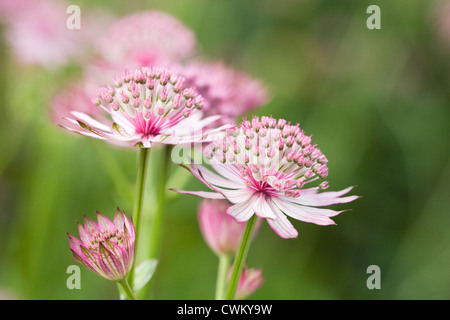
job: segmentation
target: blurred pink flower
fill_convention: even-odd
[[[74,126],[72,122],[67,121],[66,118],[72,117],[72,113],[73,111],[85,114],[93,118],[100,119],[103,117],[106,119],[103,115],[103,110],[91,102],[93,94],[89,94],[91,90],[82,85],[73,85],[65,91],[58,94],[53,98],[50,111],[51,119],[57,124],[61,126],[68,126],[75,130],[78,126]]]
[[[246,264],[243,268],[242,273],[237,286],[235,297],[236,300],[242,300],[246,298],[256,291],[264,282],[264,280],[261,269],[247,268]],[[229,271],[229,275],[230,277],[232,268],[231,267]]]
[[[68,130],[123,146],[135,146],[149,148],[155,143],[160,144],[177,144],[203,141],[207,135],[221,131],[223,127],[207,130],[202,130],[208,125],[220,118],[220,116],[203,118],[203,98],[194,90],[185,86],[184,78],[170,72],[166,69],[153,67],[145,67],[135,70],[134,74],[126,70],[121,77],[114,77],[114,87],[106,86],[98,89],[98,96],[93,98],[93,102],[104,110],[108,118],[95,119],[87,114],[79,111],[71,111],[71,116],[66,118],[72,126],[63,126]]]
[[[450,47],[450,3],[446,2],[439,1],[435,2],[432,10],[432,14],[431,18],[435,24],[435,30],[437,34],[440,39],[446,46]]]
[[[329,209],[315,208],[341,203],[348,203],[358,198],[358,196],[341,197],[350,191],[352,187],[336,192],[318,192],[328,187],[326,180],[317,187],[304,188],[305,185],[328,175],[327,159],[299,126],[288,123],[283,119],[277,120],[270,117],[254,118],[250,121],[243,121],[239,127],[227,130],[225,137],[211,143],[204,152],[215,172],[211,171],[202,165],[191,164],[187,169],[214,192],[174,190],[181,193],[185,193],[211,199],[226,199],[234,204],[226,211],[239,222],[247,221],[255,214],[265,219],[275,232],[283,238],[294,238],[298,236],[298,232],[285,215],[295,219],[320,225],[335,224],[330,218],[342,212]]]
[[[209,115],[213,115],[218,114],[222,115],[221,123],[233,123],[241,116],[267,103],[269,99],[269,95],[267,90],[261,81],[257,80],[242,72],[238,71],[226,66],[223,62],[213,62],[207,61],[193,60],[188,62],[183,66],[179,66],[181,74],[187,78],[189,85],[194,86],[197,90],[205,99],[205,112]]]
[[[226,213],[229,205],[226,200],[214,200],[206,199],[201,202],[199,209],[199,218],[200,228],[204,238],[209,247],[218,255],[225,254],[233,254],[238,250],[243,232],[245,228],[245,223],[239,223],[231,216]],[[258,222],[257,228],[260,224]]]
[[[92,9],[91,14],[83,12],[83,19],[79,29],[69,29],[67,25],[67,20],[69,16],[67,9],[69,5],[62,1],[49,0],[31,1],[20,0],[15,6],[7,5],[10,1],[3,0],[3,5],[11,11],[11,18],[5,18],[6,23],[5,36],[8,45],[10,46],[12,53],[18,62],[22,64],[36,64],[51,69],[61,66],[68,63],[73,60],[77,60],[85,58],[88,52],[92,41],[108,20],[109,15],[105,14],[103,16],[103,11]]]
[[[179,63],[183,60],[195,54],[196,40],[194,33],[180,21],[174,17],[161,11],[144,11],[125,16],[112,24],[109,27],[99,39],[94,49],[99,59],[103,61],[112,68],[116,68],[120,70],[127,69],[133,69],[145,66],[157,66],[164,67]]]
[[[78,225],[80,240],[68,234],[70,244],[70,248],[74,259],[89,269],[106,279],[114,281],[121,281],[127,276],[134,262],[135,252],[135,243],[136,239],[135,228],[130,219],[118,208],[116,211],[113,222],[97,211],[97,223],[85,216],[84,219],[84,228],[79,222]]]

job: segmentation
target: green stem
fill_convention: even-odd
[[[163,154],[158,178],[156,200],[156,209],[154,213],[152,227],[150,237],[150,244],[148,254],[148,258],[157,258],[158,254],[159,244],[161,236],[161,229],[163,216],[165,208],[166,192],[166,188],[168,176],[168,171],[171,160],[170,159],[171,152],[172,148],[169,146],[164,146]]]
[[[166,189],[168,178],[169,168],[171,161],[171,155],[172,147],[168,145],[165,145],[162,150],[162,154],[160,158],[158,170],[155,176],[156,194],[155,198],[156,198],[154,210],[151,219],[148,220],[149,225],[147,230],[149,231],[149,237],[147,241],[148,246],[145,251],[146,259],[158,259],[162,229],[162,223],[165,209],[166,199]],[[148,295],[150,284],[149,282],[139,291],[139,297],[145,299]]]
[[[241,241],[240,246],[236,255],[229,284],[227,290],[225,300],[234,300],[237,287],[248,252],[250,246],[252,235],[254,231],[258,217],[255,213],[247,222],[244,231]]]
[[[145,181],[148,165],[149,148],[140,148],[138,165],[137,174],[136,190],[135,201],[133,211],[133,222],[135,227],[136,233],[136,239],[135,252],[137,252],[137,247],[139,242],[140,228],[140,222],[143,200]],[[128,281],[133,284],[134,272],[136,263],[135,262],[129,274]]]
[[[226,254],[220,254],[219,257],[219,262],[217,278],[216,285],[215,299],[218,300],[224,300],[227,279],[227,275],[231,260],[231,259],[230,255]]]
[[[126,277],[124,280],[118,282],[121,286],[123,289],[123,293],[124,291],[126,295],[128,299],[129,300],[136,300],[131,288],[130,287],[127,280],[126,281]]]

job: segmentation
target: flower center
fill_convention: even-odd
[[[123,241],[123,233],[120,231],[114,228],[115,229],[111,229],[101,232],[94,232],[91,237],[88,244],[89,248],[93,251],[97,253],[99,252],[99,245],[100,243],[104,244],[107,240],[117,245],[122,245]]]

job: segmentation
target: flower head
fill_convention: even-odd
[[[166,68],[142,67],[133,73],[126,71],[119,77],[114,77],[112,86],[106,86],[98,89],[98,95],[93,98],[92,102],[102,108],[109,116],[109,120],[95,119],[83,112],[73,111],[67,119],[74,126],[63,126],[67,129],[91,137],[111,142],[116,144],[149,148],[154,143],[173,144],[188,143],[202,140],[209,133],[220,130],[220,128],[203,132],[204,127],[217,120],[220,116],[204,118],[202,111],[204,100],[193,88],[186,87],[184,78],[170,72]]]
[[[117,209],[113,222],[97,211],[97,223],[85,216],[84,219],[84,227],[78,222],[78,227],[80,240],[68,234],[71,249],[73,257],[84,266],[108,280],[119,281],[125,278],[130,270],[134,262],[136,233],[134,225],[128,217],[119,209]]]
[[[128,68],[136,68],[154,65],[163,66],[181,62],[184,59],[194,54],[196,45],[196,39],[194,33],[178,19],[168,14],[161,11],[145,11],[128,15],[113,23],[99,39],[95,50],[100,59],[113,66],[119,65]]]
[[[195,87],[200,94],[205,98],[205,114],[210,115],[222,114],[221,123],[234,123],[236,119],[244,114],[265,104],[269,99],[269,95],[262,82],[257,79],[253,78],[247,74],[233,69],[220,62],[213,62],[201,60],[193,60],[180,67],[180,71],[186,78],[189,84]]]
[[[251,121],[246,120],[238,127],[227,130],[225,136],[209,144],[204,153],[209,159],[214,172],[201,165],[193,164],[187,167],[193,175],[215,192],[176,191],[214,199],[227,199],[233,204],[226,212],[240,222],[247,221],[254,214],[266,219],[274,231],[283,238],[293,238],[298,236],[297,231],[286,216],[303,221],[323,225],[335,224],[330,218],[342,212],[318,207],[354,201],[358,196],[341,197],[349,192],[352,187],[336,192],[318,192],[328,187],[328,182],[321,182],[318,187],[305,188],[308,184],[328,176],[327,159],[300,127],[298,123],[294,126],[282,119],[278,120],[271,117],[253,117]]]
[[[226,200],[214,200],[206,199],[201,202],[199,209],[199,218],[200,228],[204,238],[210,248],[217,254],[234,254],[239,248],[241,238],[245,228],[245,223],[239,223],[232,217],[225,213],[230,206]]]

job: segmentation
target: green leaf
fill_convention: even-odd
[[[155,259],[147,259],[142,262],[137,266],[135,270],[135,274],[133,284],[133,291],[136,292],[142,288],[149,282],[153,275],[155,271],[157,264],[158,261]]]

